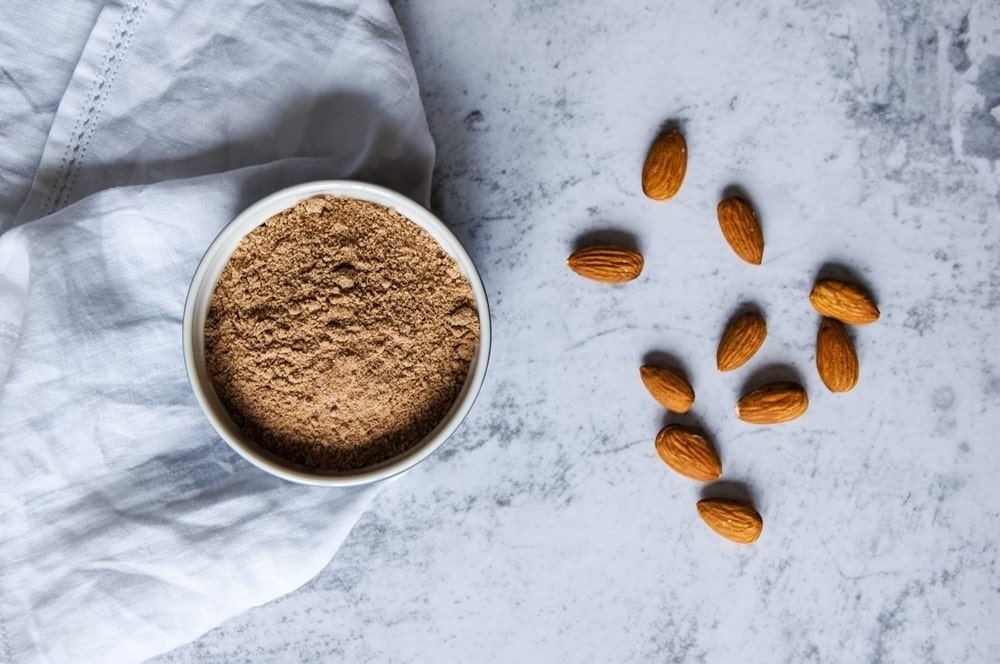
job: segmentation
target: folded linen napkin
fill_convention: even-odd
[[[324,567],[378,489],[331,490],[293,485],[255,469],[226,447],[211,429],[190,393],[181,352],[181,316],[188,284],[202,253],[218,231],[246,205],[284,186],[312,179],[350,177],[379,182],[426,202],[433,151],[407,52],[391,10],[384,1],[163,3],[139,0],[102,6],[52,122],[35,181],[13,229],[0,236],[0,373],[0,484],[0,662],[134,662],[174,648],[238,613],[293,590]],[[9,188],[0,200],[17,197]]]

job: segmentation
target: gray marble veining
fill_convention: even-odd
[[[493,307],[495,338],[489,377],[478,404],[455,438],[427,462],[386,488],[325,572],[295,593],[242,615],[158,661],[449,662],[1000,662],[1000,579],[997,557],[1000,522],[1000,338],[1000,3],[867,0],[856,2],[665,2],[396,0],[439,150],[433,205],[469,249],[483,273]],[[651,440],[668,418],[644,392],[636,367],[654,351],[682,361],[698,394],[690,421],[701,423],[716,441],[724,463],[724,484],[710,489],[676,476],[656,458]],[[863,368],[858,388],[840,396],[825,391],[812,365],[817,318],[805,299],[816,276],[847,273],[871,288],[884,314],[877,324],[852,330]],[[576,243],[608,235],[639,245],[648,261],[641,279],[618,289],[582,282],[563,265]],[[683,127],[692,157],[681,195],[665,204],[645,200],[637,182],[643,156],[659,125],[671,119]],[[799,377],[812,397],[806,417],[781,427],[754,428],[735,419],[732,404],[746,386],[772,376]],[[722,191],[735,184],[747,191],[759,209],[767,240],[763,267],[745,266],[724,245],[713,211]],[[766,520],[761,541],[743,548],[721,540],[700,524],[693,505],[704,492],[751,495]],[[759,304],[769,321],[769,339],[752,363],[732,375],[716,372],[714,350],[725,320],[746,301]]]

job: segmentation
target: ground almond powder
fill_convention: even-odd
[[[463,385],[479,340],[479,323],[470,286],[456,264],[427,232],[392,210],[370,202],[325,196],[306,200],[266,221],[243,239],[225,266],[212,298],[205,328],[205,359],[214,387],[234,422],[249,437],[278,456],[310,468],[343,472],[363,468],[397,456],[422,440],[443,419]]]

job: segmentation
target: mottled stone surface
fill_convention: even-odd
[[[479,264],[492,302],[496,341],[487,382],[478,404],[455,438],[429,461],[386,488],[325,572],[292,595],[250,611],[156,662],[714,662],[1000,662],[1000,589],[997,548],[1000,525],[1000,190],[1000,3],[869,0],[845,4],[814,2],[665,2],[396,0],[439,150],[434,205]],[[723,460],[724,484],[707,488],[675,475],[654,455],[653,436],[669,418],[644,392],[637,368],[652,353],[666,353],[684,365],[698,394],[691,417],[714,437]],[[852,331],[861,361],[861,381],[853,392],[831,395],[815,374],[813,348],[818,321],[806,295],[820,274],[845,275],[869,287],[883,311],[879,323]],[[682,126],[691,151],[687,181],[675,200],[657,204],[642,197],[638,178],[646,147],[667,120]],[[737,421],[732,408],[743,388],[772,377],[798,377],[811,393],[811,410],[797,422],[763,429]],[[610,237],[641,247],[647,258],[643,277],[621,288],[585,282],[566,270],[563,259],[580,243]],[[746,192],[759,210],[767,241],[762,267],[746,266],[729,251],[715,222],[715,203],[733,185]],[[759,543],[743,548],[720,539],[698,520],[694,503],[704,494],[752,496],[766,523]],[[767,317],[770,335],[756,359],[731,375],[715,371],[714,350],[726,320],[743,303],[756,303]]]

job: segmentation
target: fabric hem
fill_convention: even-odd
[[[48,215],[70,202],[80,169],[85,159],[95,128],[99,121],[106,101],[111,93],[116,76],[145,10],[148,0],[132,0],[123,7],[102,12],[73,74],[55,115],[31,189],[25,201],[14,220],[14,226]],[[67,109],[81,108],[73,124],[63,111]]]

